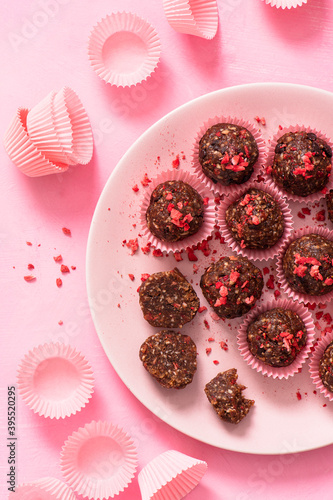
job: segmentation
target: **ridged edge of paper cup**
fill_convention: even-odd
[[[234,189],[234,193],[230,195],[220,202],[217,213],[217,223],[220,228],[221,234],[225,239],[226,243],[230,246],[233,251],[246,257],[253,260],[267,260],[275,257],[278,253],[284,242],[291,234],[293,227],[293,220],[291,211],[289,206],[283,198],[279,196],[279,192],[272,181],[269,181],[265,183],[252,183],[247,188],[239,187]],[[271,195],[279,206],[283,214],[285,226],[283,234],[277,243],[272,247],[268,249],[258,250],[254,249],[242,248],[240,244],[235,240],[226,223],[225,216],[227,208],[250,188],[254,188],[259,189]]]
[[[277,278],[283,291],[293,300],[305,303],[316,304],[324,302],[330,302],[333,297],[333,291],[323,295],[310,295],[297,292],[290,287],[285,277],[283,269],[283,257],[289,245],[295,240],[305,235],[314,233],[332,241],[333,241],[333,232],[326,228],[313,226],[304,228],[294,231],[283,243],[279,251],[276,268],[277,272]]]
[[[50,343],[37,346],[26,354],[19,365],[17,376],[18,386],[19,393],[27,405],[36,413],[42,416],[57,419],[66,417],[76,413],[80,410],[87,404],[93,393],[94,381],[93,373],[90,365],[86,359],[79,351],[68,345],[57,343]],[[61,369],[65,370],[62,381],[68,376],[68,385],[71,381],[69,378],[72,372],[74,378],[72,382],[71,391],[69,391],[67,385],[62,398],[58,395],[56,399],[50,390],[50,394],[45,393],[45,382],[43,386],[43,394],[39,394],[36,384],[36,377],[42,370],[55,371],[59,374]],[[46,377],[50,375],[45,371]],[[55,366],[58,360],[58,367]]]
[[[218,25],[218,10],[216,0],[201,1],[185,0],[163,0],[163,6],[165,15],[169,24],[176,31],[185,34],[189,34],[208,39],[213,39],[217,33]]]
[[[309,368],[310,376],[314,384],[320,392],[327,398],[331,401],[333,401],[333,392],[330,392],[323,384],[321,378],[319,374],[319,364],[322,357],[326,348],[333,340],[333,332],[331,332],[326,334],[323,338],[321,338],[315,346],[312,354],[310,359]]]
[[[297,373],[302,367],[309,355],[315,338],[315,332],[313,320],[311,313],[306,308],[303,304],[299,304],[290,299],[277,299],[261,305],[252,310],[240,326],[237,338],[238,349],[243,358],[251,368],[262,374],[275,379],[286,379]],[[247,339],[247,327],[258,315],[262,313],[278,307],[291,310],[297,314],[302,320],[306,328],[307,334],[307,340],[306,344],[291,364],[285,367],[273,367],[264,363],[253,356],[249,349]]]
[[[204,240],[211,236],[215,228],[216,217],[214,199],[213,193],[209,190],[195,177],[190,173],[186,171],[173,169],[161,172],[159,175],[151,179],[149,186],[142,199],[139,219],[142,229],[141,235],[146,238],[149,243],[155,248],[167,253],[174,252],[180,252],[184,250],[200,243]],[[182,240],[174,242],[165,242],[160,240],[149,231],[146,221],[146,212],[150,203],[150,198],[155,187],[161,183],[174,180],[186,182],[199,193],[203,199],[208,199],[207,205],[204,205],[204,221],[198,232]]]
[[[263,0],[267,5],[271,5],[273,7],[285,9],[286,8],[288,9],[295,8],[302,5],[307,3],[307,0]]]
[[[91,65],[96,74],[107,83],[120,87],[130,87],[146,80],[155,70],[160,60],[161,48],[160,38],[154,27],[146,20],[131,12],[115,12],[101,19],[93,28],[90,34],[88,44],[88,57]],[[115,69],[106,67],[103,58],[103,48],[107,40],[113,35],[120,32],[126,32],[133,33],[138,36],[145,45],[147,49],[147,55],[141,66],[131,72],[120,72]]]
[[[156,457],[150,462],[139,472],[138,479],[142,500],[163,499],[181,499],[196,487],[207,470],[207,462],[196,459],[174,450],[169,450]]]
[[[193,170],[203,184],[215,193],[219,195],[224,195],[228,196],[237,187],[243,187],[245,188],[255,181],[255,176],[261,172],[261,166],[266,163],[266,148],[264,140],[259,129],[255,127],[252,123],[243,119],[229,116],[216,116],[209,119],[201,125],[195,136],[192,151]],[[231,184],[226,186],[219,183],[215,183],[207,176],[203,173],[201,165],[199,161],[199,144],[200,140],[207,130],[218,123],[230,123],[247,129],[253,136],[257,144],[259,155],[257,160],[253,167],[253,172],[249,180],[241,184]]]
[[[64,483],[56,478],[49,477],[45,477],[38,480],[27,483],[22,484],[15,487],[15,492],[11,492],[9,495],[9,500],[13,500],[17,499],[24,500],[38,500],[41,493],[47,493],[49,500],[75,500],[76,496],[69,486]],[[43,495],[43,500],[45,497]]]
[[[92,421],[76,431],[67,439],[62,448],[61,455],[61,470],[66,481],[76,493],[94,500],[101,500],[117,495],[127,487],[135,476],[138,461],[136,448],[132,439],[122,428],[109,422],[97,421]],[[103,440],[103,449],[98,457],[98,448]],[[90,467],[92,472],[87,472]],[[106,449],[108,443],[110,448]],[[119,470],[115,471],[117,465]]]

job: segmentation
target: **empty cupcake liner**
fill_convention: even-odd
[[[194,246],[210,236],[214,229],[216,217],[213,193],[206,188],[196,177],[185,171],[172,169],[168,171],[161,172],[158,176],[152,179],[142,201],[140,213],[140,223],[142,227],[142,231],[141,235],[147,239],[153,247],[167,253],[172,252],[179,252],[187,248]],[[204,221],[198,232],[182,240],[174,242],[165,242],[160,240],[149,231],[146,221],[146,214],[150,201],[151,194],[155,187],[161,183],[174,180],[179,180],[187,183],[197,191],[205,201],[204,210]]]
[[[196,459],[174,450],[169,450],[156,457],[143,468],[138,475],[138,479],[142,500],[179,500],[183,498],[197,486],[207,469],[207,462]]]
[[[315,338],[315,330],[312,316],[308,309],[303,304],[299,304],[289,299],[278,299],[263,304],[253,309],[248,315],[244,321],[240,326],[239,332],[237,338],[237,342],[240,353],[249,366],[258,372],[275,379],[286,379],[297,373],[305,362],[309,355]],[[253,356],[249,349],[247,338],[247,327],[259,314],[278,307],[291,310],[301,318],[305,326],[307,333],[307,340],[306,344],[292,363],[285,367],[273,367],[264,363]]]
[[[181,33],[193,35],[208,39],[214,38],[217,32],[218,24],[218,10],[216,0],[163,0],[163,5],[166,18],[171,27],[176,31]]]
[[[296,292],[290,287],[285,277],[283,269],[283,257],[288,247],[294,240],[306,235],[314,233],[332,241],[333,241],[333,232],[325,228],[312,226],[314,227],[307,227],[294,231],[288,238],[284,240],[278,254],[277,264],[276,268],[277,272],[277,279],[280,284],[282,290],[291,298],[296,301],[313,304],[323,303],[323,302],[327,303],[331,301],[333,297],[333,291],[330,292],[323,295],[312,295]]]
[[[61,455],[61,470],[66,481],[73,489],[77,493],[94,500],[111,498],[123,491],[133,479],[137,466],[137,452],[132,439],[123,429],[109,422],[93,421],[74,432],[63,445]]]
[[[193,168],[196,175],[202,183],[215,193],[222,195],[228,195],[233,192],[236,187],[244,187],[244,189],[252,183],[261,170],[261,165],[265,164],[266,158],[265,144],[261,134],[260,130],[251,123],[242,119],[228,116],[227,117],[221,116],[216,116],[209,119],[201,126],[196,135],[193,147],[192,154]],[[253,172],[249,180],[241,184],[232,184],[228,186],[213,182],[210,178],[203,173],[201,165],[199,161],[199,142],[202,137],[209,128],[218,123],[231,123],[246,128],[253,136],[257,144],[259,152],[259,157],[253,168]]]
[[[76,497],[72,490],[64,483],[56,478],[46,477],[41,479],[31,482],[16,486],[15,488],[15,492],[10,492],[8,499],[11,500],[75,500]]]
[[[105,17],[94,26],[90,35],[88,46],[88,56],[92,67],[99,77],[109,84],[122,87],[129,87],[137,84],[147,79],[155,70],[159,61],[161,49],[159,36],[155,30],[147,21],[132,13],[128,12],[117,12]]]
[[[68,169],[68,165],[59,162],[55,163],[50,161],[40,152],[32,141],[28,134],[26,124],[29,110],[25,108],[18,108],[16,113],[5,134],[3,142],[6,151],[11,160],[21,172],[30,177],[35,177],[64,172]]]
[[[310,359],[309,368],[311,378],[313,382],[319,391],[327,398],[331,401],[333,401],[333,393],[328,390],[323,384],[321,378],[319,374],[319,364],[322,357],[326,348],[333,340],[333,332],[326,334],[323,338],[319,340],[318,344],[315,347]]]
[[[217,222],[220,228],[221,234],[231,249],[237,253],[247,257],[253,260],[267,260],[276,256],[277,255],[285,240],[291,235],[293,227],[293,221],[291,211],[287,202],[280,195],[272,180],[264,183],[251,183],[246,189],[241,186],[234,189],[235,191],[219,203],[217,214]],[[284,232],[279,241],[272,248],[260,250],[244,248],[235,240],[226,223],[225,217],[227,208],[251,187],[259,189],[266,192],[271,195],[278,204],[283,214],[285,225]]]
[[[25,355],[18,369],[18,390],[23,399],[32,410],[42,416],[56,419],[63,418],[74,414],[86,405],[92,395],[94,382],[92,369],[83,355],[70,346],[58,343],[50,343],[36,347]]]
[[[311,132],[317,135],[317,137],[327,142],[333,150],[333,142],[323,133],[315,129],[308,126],[302,125],[296,125],[286,127],[280,130],[270,139],[270,143],[268,148],[267,155],[266,167],[264,170],[264,174],[267,179],[273,180],[272,176],[267,172],[267,168],[271,166],[273,163],[275,152],[275,147],[278,139],[286,133],[291,132],[303,131],[307,132]],[[324,197],[323,191],[319,191],[305,197],[299,196],[288,192],[278,185],[273,181],[279,191],[281,196],[285,197],[290,200],[298,202],[302,202],[311,203],[319,200]],[[333,187],[333,176],[330,174],[328,182],[325,187],[327,191]]]
[[[302,6],[302,5],[307,3],[307,0],[262,0],[267,4],[277,8],[288,9],[294,8],[298,6]]]

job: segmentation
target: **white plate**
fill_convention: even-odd
[[[255,116],[265,117],[267,125],[261,129],[266,140],[282,125],[304,124],[332,135],[332,118],[329,110],[333,109],[333,95],[324,91],[297,85],[267,83],[239,86],[218,91],[201,97],[180,107],[163,118],[142,135],[123,157],[108,180],[97,205],[90,229],[87,252],[87,282],[89,301],[97,333],[107,356],[123,382],[146,407],[173,427],[194,438],[221,448],[250,453],[275,454],[303,451],[333,443],[333,405],[320,394],[314,394],[307,363],[300,374],[283,381],[266,378],[248,367],[239,354],[236,343],[237,327],[242,320],[214,322],[207,311],[196,315],[193,321],[183,327],[182,332],[191,335],[198,347],[198,370],[191,385],[180,391],[166,390],[159,386],[144,369],[138,355],[140,344],[150,335],[158,331],[144,320],[139,306],[137,290],[140,284],[141,273],[150,273],[178,267],[193,284],[201,300],[201,305],[207,305],[201,294],[199,283],[201,274],[211,261],[211,255],[207,257],[197,250],[199,273],[193,274],[193,265],[185,254],[183,262],[177,263],[172,255],[168,257],[155,257],[145,254],[140,250],[131,256],[129,248],[121,242],[137,237],[140,231],[138,220],[141,196],[145,189],[139,184],[146,171],[149,177],[171,166],[176,154],[180,154],[180,168],[190,169],[193,138],[203,121],[216,115],[241,117],[252,122]],[[236,426],[222,422],[214,412],[203,391],[204,385],[219,372],[232,367],[237,367],[240,382],[247,386],[244,396],[256,401],[255,406],[244,420]],[[216,256],[227,254],[230,250],[213,239],[210,247],[217,250]],[[229,351],[220,348],[218,340],[228,340]],[[271,299],[271,293],[266,287],[262,300]],[[301,204],[291,204],[294,213],[300,210]],[[311,223],[316,209],[312,208],[312,216],[301,223]],[[131,189],[136,183],[141,188],[137,194]],[[212,347],[212,353],[207,357],[205,347]],[[134,274],[135,282],[130,280],[128,273]],[[208,337],[215,337],[215,342],[208,342]],[[210,329],[205,328],[204,320],[208,321]],[[302,222],[295,216],[295,224]],[[296,392],[303,396],[299,401]],[[219,359],[219,366],[212,362]],[[145,244],[139,237],[140,246]]]

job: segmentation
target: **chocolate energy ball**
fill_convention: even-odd
[[[289,309],[275,308],[259,314],[248,326],[247,331],[247,339],[250,351],[252,355],[268,365],[275,367],[284,367],[290,365],[296,358],[299,352],[303,349],[306,344],[307,335],[305,325],[299,316],[293,311]]]
[[[250,409],[254,404],[254,400],[245,399],[242,392],[246,387],[237,383],[238,374],[236,369],[233,368],[220,373],[208,383],[206,385],[204,390],[209,401],[212,405],[219,417],[224,421],[236,424],[240,422],[248,413]]]
[[[191,186],[186,182],[174,180],[165,182],[158,185],[152,192],[149,205],[146,214],[146,219],[148,227],[152,234],[161,240],[171,242],[182,240],[188,236],[196,233],[202,225],[204,218],[204,202],[200,194]]]
[[[158,272],[150,275],[146,281],[142,283],[139,289],[139,302],[145,319],[153,326],[165,328],[179,328],[193,319],[199,307],[199,298],[191,285],[177,268],[169,271]]]
[[[316,296],[325,294],[333,290],[333,242],[317,234],[311,233],[295,240],[289,245],[283,257],[283,269],[286,279],[293,290],[297,292]]]
[[[166,388],[171,388],[180,389],[192,382],[194,374],[197,368],[197,351],[196,346],[190,336],[177,333],[173,331],[164,330],[147,338],[140,348],[139,355],[143,365],[153,378],[155,378],[159,384]]]
[[[286,191],[299,196],[304,197],[322,190],[328,182],[332,166],[331,165],[332,150],[328,144],[313,133],[308,133],[304,131],[288,132],[278,139],[275,149],[275,154],[271,174],[275,182]]]
[[[226,223],[234,238],[243,248],[256,249],[265,249],[270,248],[276,244],[283,234],[284,230],[284,217],[279,205],[269,193],[255,188],[251,188],[228,207],[226,211]]]
[[[199,160],[204,174],[217,183],[224,185],[237,184],[241,184],[247,181],[251,176],[253,172],[253,167],[259,156],[259,152],[257,144],[251,132],[244,127],[229,123],[218,123],[209,128],[201,138],[199,144]]]
[[[333,392],[333,340],[326,348],[321,359],[319,363],[319,375],[321,379],[324,386],[331,392]]]
[[[261,295],[264,283],[261,271],[245,257],[237,256],[239,257],[232,256],[228,257],[223,257],[208,267],[201,278],[200,285],[204,296],[219,317],[224,318],[232,318],[239,317],[247,313],[255,304]]]
[[[333,189],[331,189],[326,195],[325,197],[327,209],[328,216],[329,220],[333,223]]]

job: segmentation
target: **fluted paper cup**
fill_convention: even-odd
[[[89,364],[82,354],[70,346],[58,343],[50,343],[36,347],[25,355],[18,369],[18,390],[23,399],[32,410],[42,416],[56,419],[63,418],[74,414],[86,405],[92,395],[94,382],[93,373]]]
[[[121,87],[129,87],[137,84],[147,79],[155,70],[159,61],[161,49],[159,36],[155,30],[147,21],[132,13],[128,12],[117,12],[109,15],[104,18],[95,25],[90,35],[88,46],[88,56],[92,67],[99,77],[109,84]]]
[[[66,481],[73,489],[78,494],[93,500],[99,500],[111,498],[123,491],[133,479],[137,466],[137,452],[132,439],[123,429],[109,422],[93,421],[74,432],[63,445],[61,455],[61,470]]]
[[[288,9],[294,8],[298,6],[302,6],[302,5],[307,3],[307,0],[262,0],[267,4],[277,8]]]
[[[320,362],[325,350],[329,344],[333,341],[333,332],[326,334],[323,338],[319,340],[318,344],[315,347],[310,359],[309,368],[311,378],[313,382],[319,391],[327,398],[331,401],[333,401],[333,392],[329,391],[323,384],[322,380],[319,374],[319,366]]]
[[[167,19],[171,27],[176,31],[181,33],[193,35],[208,39],[212,39],[216,34],[218,26],[218,10],[216,0],[163,0],[164,11]]]
[[[56,478],[46,477],[41,479],[31,482],[16,486],[15,488],[15,492],[10,492],[8,499],[11,500],[73,500],[77,499],[70,487]]]
[[[138,480],[142,496],[142,500],[179,500],[183,498],[197,486],[207,469],[207,462],[196,459],[174,450],[169,450],[156,457],[141,470],[138,476]]]

